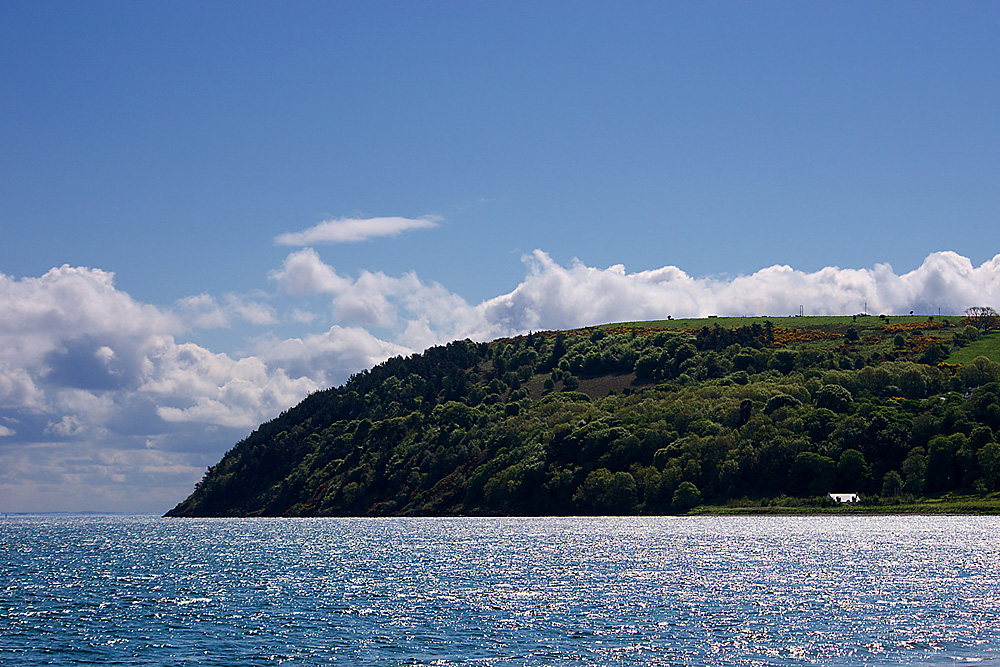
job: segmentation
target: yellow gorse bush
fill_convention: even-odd
[[[816,329],[797,329],[779,328],[777,327],[773,329],[773,347],[779,347],[791,344],[812,342],[818,340],[830,340],[844,338],[843,334],[828,332]]]

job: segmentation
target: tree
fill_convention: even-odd
[[[947,354],[940,344],[935,342],[930,344],[926,349],[920,358],[921,363],[929,365],[935,365],[944,360],[947,356]]]
[[[637,489],[635,480],[631,474],[626,472],[611,473],[607,468],[600,468],[590,473],[574,495],[572,499],[578,506],[598,513],[613,514],[628,514],[634,510],[637,500]]]
[[[917,494],[922,493],[926,486],[926,479],[927,465],[924,447],[914,447],[902,464],[901,469],[905,477],[904,488],[908,493]]]
[[[965,310],[968,321],[982,331],[995,328],[1000,324],[1000,316],[992,307],[986,306],[973,306]]]
[[[689,481],[684,481],[679,485],[672,498],[672,506],[673,510],[679,513],[686,512],[700,504],[702,501],[702,496],[696,485]]]
[[[939,435],[932,438],[928,445],[926,478],[928,491],[943,491],[957,487],[962,478],[959,469],[957,454],[965,438],[964,434],[956,433],[951,436]]]
[[[977,387],[995,381],[1000,380],[1000,365],[984,356],[978,356],[970,363],[965,364],[960,367],[958,373],[959,377],[966,387]]]
[[[801,404],[799,400],[792,396],[785,394],[777,394],[769,399],[765,406],[764,413],[769,415],[781,408],[786,407],[794,407]]]
[[[983,473],[985,481],[988,487],[993,490],[1000,489],[1000,444],[990,442],[983,446],[978,455],[979,463]]]
[[[894,497],[899,495],[903,487],[903,482],[898,472],[893,470],[886,473],[883,479],[882,495],[886,497]]]
[[[853,397],[850,391],[844,387],[834,384],[825,384],[816,392],[815,401],[818,408],[826,408],[836,412],[844,412],[852,401]]]
[[[994,434],[992,430],[989,426],[977,426],[972,431],[970,435],[970,442],[976,451],[980,450],[986,444],[994,441]]]
[[[801,492],[810,495],[818,495],[830,492],[835,480],[836,463],[830,458],[813,452],[800,452],[795,458],[793,464],[793,473],[795,477],[795,484]]]
[[[798,355],[792,350],[783,349],[776,351],[768,365],[772,368],[786,375],[794,369]]]
[[[837,468],[838,483],[845,489],[854,490],[863,490],[867,489],[870,474],[870,470],[864,456],[860,451],[853,449],[847,449],[841,454]]]

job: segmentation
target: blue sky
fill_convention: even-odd
[[[394,354],[406,354],[455,337],[490,338],[522,331],[675,315],[825,313],[958,311],[980,302],[1000,307],[1000,69],[1000,7],[992,3],[899,2],[619,3],[573,2],[148,2],[14,2],[0,6],[0,510],[164,511],[186,494],[205,469],[254,426],[314,391]]]

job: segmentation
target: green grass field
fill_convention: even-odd
[[[866,329],[872,329],[889,324],[911,324],[928,322],[928,316],[908,315],[898,315],[888,316],[884,321],[880,316],[868,315],[856,316],[792,316],[770,317],[765,316],[743,317],[718,317],[675,319],[638,322],[630,322],[604,325],[609,327],[630,326],[672,329],[699,329],[705,326],[719,326],[725,328],[733,328],[758,324],[762,325],[769,320],[775,327],[790,328],[814,328],[840,332],[852,326],[862,331]],[[957,315],[951,316],[934,317],[932,321],[941,322],[948,321],[957,325],[963,317]]]
[[[948,363],[961,364],[969,363],[977,357],[984,356],[995,362],[1000,362],[1000,331],[993,331],[980,337],[967,345],[952,352],[947,359]]]

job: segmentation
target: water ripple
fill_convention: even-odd
[[[928,517],[445,519],[167,520],[150,517],[14,517],[0,523],[0,664],[235,665],[303,664],[382,665],[950,665],[957,664],[1000,665],[997,582],[1000,578],[1000,519],[984,517]]]

